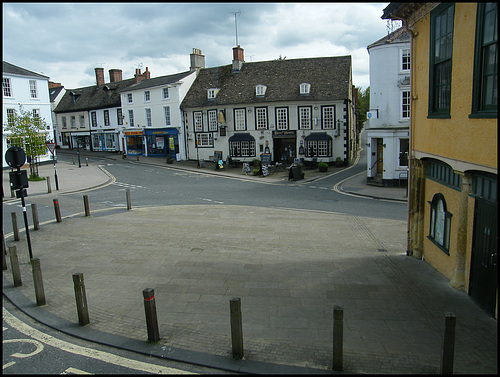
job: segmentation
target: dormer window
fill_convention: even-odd
[[[264,96],[266,92],[267,86],[258,84],[260,85],[256,85],[256,96]]]
[[[207,98],[210,99],[215,99],[218,91],[216,88],[212,88],[207,90]]]
[[[303,83],[301,84],[300,85],[300,94],[310,94],[310,89],[311,85],[308,83]]]

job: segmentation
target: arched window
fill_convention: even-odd
[[[432,202],[430,202],[431,206],[430,219],[430,226],[428,238],[441,248],[445,253],[449,254],[449,244],[451,221],[452,214],[447,211],[446,202],[443,195],[438,193],[434,195]]]

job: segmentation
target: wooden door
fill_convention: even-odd
[[[469,285],[469,294],[477,304],[494,317],[495,312],[497,297],[497,244],[498,240],[497,205],[493,203],[480,199],[476,199],[474,215],[474,224],[472,245],[471,262]]]
[[[383,174],[383,139],[379,138],[378,140],[377,138],[377,174]]]

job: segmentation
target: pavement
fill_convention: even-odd
[[[406,222],[325,212],[211,204],[138,208],[133,203],[130,211],[125,206],[95,210],[86,218],[83,213],[65,217],[60,224],[53,220],[42,223],[39,230],[30,232],[34,256],[40,259],[47,305],[37,307],[24,232],[19,242],[13,240],[12,234],[5,234],[7,248],[15,244],[19,256],[23,286],[14,288],[10,263],[3,274],[3,294],[25,313],[58,330],[92,341],[146,354],[237,372],[256,373],[333,373],[333,312],[335,307],[343,308],[343,373],[440,373],[445,313],[456,315],[454,373],[475,374],[497,374],[497,321],[479,308],[466,293],[452,289],[447,279],[425,262],[406,255]],[[111,184],[114,179],[93,157],[121,159],[121,155],[82,151],[79,169],[75,153],[75,164],[57,162],[59,189],[48,193],[47,181],[31,182],[28,190],[30,202]],[[208,163],[200,169],[195,162],[176,162],[169,166],[163,158],[127,157],[132,163],[159,165],[194,173],[216,174],[275,184],[320,184],[324,177],[350,168],[330,168],[327,174],[305,169],[305,180],[288,181],[288,172],[282,172],[263,177],[248,176],[235,168],[219,172]],[[363,172],[341,182],[333,189],[346,195],[357,195],[381,200],[406,201],[406,188],[368,186]],[[234,297],[241,298],[244,352],[243,360],[232,359],[229,301]],[[156,343],[148,343],[142,290],[153,287],[161,340]],[[71,276],[83,272],[90,320],[90,324],[79,327]],[[3,170],[4,206],[12,201],[8,184],[8,170]],[[54,177],[53,165],[40,166],[40,175]]]

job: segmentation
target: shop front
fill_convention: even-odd
[[[164,157],[169,156],[175,159],[179,151],[178,130],[175,128],[166,128],[162,129],[146,129],[145,131],[147,151],[147,156],[154,157]]]
[[[144,155],[143,132],[142,130],[138,131],[124,131],[125,144],[126,150],[126,154],[135,156],[140,155],[138,156]]]
[[[91,143],[91,137],[90,132],[73,132],[71,133],[70,134],[71,142],[71,146],[69,146],[73,149],[77,149],[81,148],[85,150],[92,150]]]
[[[107,131],[101,132],[97,131],[92,133],[92,144],[93,150],[98,151],[118,151],[117,135],[115,131]]]

